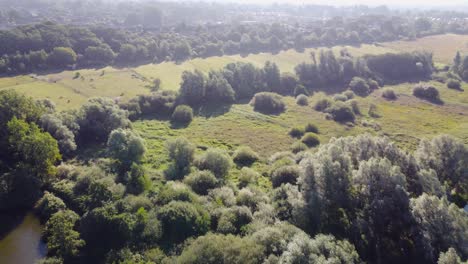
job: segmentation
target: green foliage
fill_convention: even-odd
[[[149,189],[151,185],[151,182],[146,175],[145,169],[140,165],[133,163],[130,168],[130,171],[126,173],[129,174],[127,175],[128,181],[126,184],[127,188],[127,192],[133,194],[137,195],[143,193],[144,191]]]
[[[354,77],[349,84],[349,88],[356,94],[363,96],[367,95],[369,92],[369,86],[366,80],[363,79],[358,77]]]
[[[458,256],[456,251],[452,248],[448,248],[450,249],[446,252],[441,252],[438,259],[437,264],[461,264],[463,263],[459,256]]]
[[[307,145],[300,141],[298,141],[294,143],[291,146],[291,151],[296,154],[300,152],[308,150],[310,148]]]
[[[172,201],[195,202],[197,199],[197,197],[193,191],[186,185],[179,182],[169,182],[159,192],[156,200],[158,204],[165,205]]]
[[[91,98],[81,107],[78,116],[77,121],[80,127],[79,132],[79,137],[82,143],[91,143],[89,142],[97,143],[106,142],[110,133],[117,128],[126,128],[130,126],[130,122],[128,119],[128,115],[127,111],[121,109],[110,98]]]
[[[73,49],[65,47],[57,47],[52,50],[52,51],[47,58],[47,62],[51,67],[58,68],[62,68],[75,64],[77,60],[77,55]]]
[[[243,147],[239,147],[234,153],[233,156],[233,160],[237,165],[242,167],[245,166],[250,166],[259,159],[259,158],[258,154],[254,152],[251,148],[246,146],[241,146]]]
[[[397,96],[394,90],[387,88],[388,89],[383,90],[382,95],[383,98],[390,100],[396,100],[397,98]]]
[[[177,138],[166,143],[166,148],[169,153],[169,157],[173,160],[173,171],[170,171],[169,177],[177,179],[183,178],[183,176],[190,172],[190,166],[193,161],[194,157],[195,147],[187,139],[183,138]]]
[[[296,184],[300,174],[300,169],[296,166],[282,166],[272,172],[271,178],[272,184],[274,188],[280,187],[283,184],[289,183],[292,184]]]
[[[209,214],[199,206],[187,202],[173,201],[168,204],[163,206],[158,212],[159,219],[160,219],[163,226],[164,234],[163,239],[167,241],[178,243],[184,241],[187,237],[202,235],[208,231],[210,224]]]
[[[18,162],[17,166],[27,166],[36,177],[38,177],[43,184],[48,182],[51,176],[54,176],[56,171],[54,166],[61,158],[58,147],[57,141],[51,137],[48,133],[41,132],[37,125],[28,123],[22,120],[17,119],[14,117],[7,125],[9,134],[8,139],[9,146],[12,154]]]
[[[176,107],[172,115],[172,122],[176,123],[185,124],[190,124],[193,119],[193,111],[191,107],[187,105],[180,105]]]
[[[251,213],[250,209],[244,206],[235,206],[230,208],[223,210],[220,216],[217,220],[217,227],[216,231],[220,233],[227,234],[231,233],[232,234],[238,234],[242,231],[243,227],[250,223],[253,219],[252,213]]]
[[[381,117],[382,116],[378,113],[378,109],[376,105],[374,104],[370,104],[369,108],[368,113],[370,117],[377,118]]]
[[[324,111],[332,105],[332,102],[327,98],[322,99],[318,100],[314,106],[314,109],[317,111],[323,112]]]
[[[257,111],[268,114],[275,113],[280,113],[284,111],[285,111],[286,106],[281,96],[277,94],[273,93],[266,92],[262,92],[254,95],[254,96],[251,103],[253,106],[255,111]]]
[[[67,208],[67,207],[63,201],[63,200],[57,197],[53,194],[49,192],[46,191],[43,196],[37,203],[35,207],[35,212],[40,216],[41,222],[45,222],[54,214],[62,210],[68,209]]]
[[[451,79],[447,80],[447,87],[451,89],[460,90],[461,90],[461,85],[460,81],[459,81],[455,79]]]
[[[247,167],[243,167],[240,172],[239,179],[239,187],[242,188],[254,183],[255,183],[260,175],[256,171],[252,169]]]
[[[263,254],[263,247],[252,240],[248,238],[243,238],[231,235],[207,234],[196,239],[187,247],[177,259],[177,263],[186,264],[216,264],[239,263],[246,263],[250,264],[261,263]]]
[[[334,104],[326,109],[326,112],[330,113],[335,121],[340,122],[354,122],[355,118],[355,115],[353,110],[349,106],[344,103],[340,102],[335,102]]]
[[[111,157],[118,160],[123,169],[127,171],[133,163],[140,163],[146,151],[145,143],[143,139],[138,135],[131,130],[118,128],[118,129],[112,131],[107,142],[107,149]]]
[[[212,172],[220,181],[224,181],[227,176],[232,165],[231,158],[223,151],[216,149],[208,149],[202,156],[198,157],[195,163],[199,170],[208,170]]]
[[[422,84],[419,84],[415,86],[413,90],[413,95],[417,97],[431,101],[436,103],[441,101],[439,94],[439,92],[436,88]]]
[[[41,117],[39,122],[42,129],[52,135],[58,142],[59,148],[61,153],[65,156],[71,156],[73,152],[78,148],[75,142],[75,136],[71,130],[65,125],[59,116],[52,114],[46,114]]]
[[[59,211],[53,214],[46,224],[45,229],[45,234],[47,241],[47,245],[49,250],[58,256],[65,259],[72,257],[77,256],[80,248],[84,246],[84,241],[80,239],[80,234],[74,230],[75,224],[79,219],[78,215],[72,211],[68,210],[63,211]]]
[[[308,99],[308,97],[307,96],[303,94],[299,94],[296,98],[296,104],[300,105],[301,106],[307,106],[309,104]]]
[[[309,132],[318,134],[319,133],[319,129],[318,129],[317,125],[316,125],[312,123],[308,123],[305,127],[304,131],[307,133]]]
[[[196,171],[187,176],[184,180],[184,183],[191,187],[192,190],[198,194],[203,195],[207,195],[210,189],[214,189],[217,185],[218,181],[214,175],[209,171]]]
[[[317,135],[315,133],[309,132],[308,132],[301,138],[301,142],[305,144],[309,147],[315,147],[319,145],[320,143],[320,142]]]
[[[301,138],[304,134],[305,133],[304,129],[298,127],[294,127],[289,130],[289,135],[294,138]]]

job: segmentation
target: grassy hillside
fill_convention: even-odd
[[[252,107],[247,104],[237,104],[228,109],[218,109],[214,111],[209,111],[210,115],[199,114],[187,128],[172,129],[169,121],[151,120],[141,120],[134,123],[134,127],[146,140],[148,148],[147,163],[156,168],[164,167],[167,161],[167,155],[164,149],[165,140],[181,136],[186,137],[200,148],[215,147],[226,149],[230,151],[241,145],[247,145],[251,147],[265,158],[276,152],[288,149],[295,140],[287,134],[291,127],[301,127],[310,122],[317,125],[320,130],[319,138],[322,142],[326,142],[333,137],[356,135],[364,132],[387,135],[400,146],[410,151],[416,148],[421,138],[431,138],[436,135],[445,133],[453,135],[468,143],[468,85],[464,86],[465,91],[456,91],[448,89],[442,84],[433,82],[433,85],[439,89],[444,105],[437,105],[418,99],[411,95],[414,84],[404,84],[396,86],[389,86],[400,96],[394,101],[387,101],[381,97],[381,89],[364,98],[357,97],[362,114],[358,119],[355,125],[341,124],[325,118],[325,114],[318,112],[313,109],[314,102],[327,95],[319,93],[310,98],[310,106],[297,106],[293,97],[286,97],[287,111],[279,116],[272,116],[254,112]],[[369,104],[375,104],[381,117],[373,118],[368,115]]]

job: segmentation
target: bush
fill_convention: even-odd
[[[303,94],[301,94],[297,96],[296,101],[297,104],[303,106],[307,106],[308,104],[308,97],[305,95]]]
[[[196,166],[201,170],[208,170],[212,172],[218,179],[224,179],[227,175],[231,167],[231,160],[229,156],[223,151],[215,149],[209,149],[200,157],[196,161]]]
[[[355,114],[351,107],[341,102],[337,102],[327,109],[327,112],[331,114],[334,120],[338,122],[345,122],[349,121],[353,122],[355,119]]]
[[[342,94],[337,94],[333,96],[333,100],[335,101],[339,101],[346,102],[348,99],[348,97]]]
[[[360,115],[361,113],[360,108],[357,101],[354,99],[347,102],[347,103],[351,108],[354,114],[356,115]]]
[[[176,123],[187,124],[188,124],[192,121],[193,117],[193,111],[191,107],[187,105],[181,105],[177,106],[172,115],[172,121]]]
[[[326,109],[332,105],[332,103],[329,99],[325,98],[323,99],[319,99],[321,100],[317,101],[314,107],[314,108],[316,111],[320,111],[322,112],[326,110]]]
[[[363,96],[367,95],[369,92],[369,85],[366,80],[363,79],[359,77],[354,77],[351,81],[349,85],[349,87],[354,93],[358,95]]]
[[[453,79],[449,79],[447,82],[447,87],[451,89],[461,90],[461,85],[460,81]]]
[[[187,174],[190,170],[190,166],[194,158],[195,146],[188,141],[187,139],[183,138],[177,138],[172,140],[171,140],[166,143],[166,148],[169,153],[169,157],[173,160],[172,170],[169,176],[173,179],[182,177]]]
[[[259,176],[259,174],[254,170],[247,167],[243,167],[241,170],[239,177],[239,187],[242,188],[247,186],[250,184],[255,182]]]
[[[319,129],[318,128],[315,124],[309,123],[305,126],[305,132],[319,133]]]
[[[290,129],[289,134],[292,137],[297,138],[301,138],[304,134],[305,133],[304,129],[296,127]]]
[[[309,148],[308,147],[307,145],[300,141],[293,143],[291,147],[291,151],[296,154],[300,152],[305,151]]]
[[[378,112],[377,106],[375,104],[371,104],[369,108],[369,109],[368,113],[370,117],[377,118],[381,117],[381,116]]]
[[[301,85],[297,85],[294,89],[294,96],[297,96],[301,94],[308,95],[309,95],[309,94],[306,88],[304,87],[306,86]]]
[[[382,97],[389,100],[396,100],[397,98],[397,96],[395,92],[393,91],[395,90],[389,89],[385,89],[382,93]]]
[[[354,98],[355,97],[355,93],[353,91],[349,90],[348,90],[344,92],[343,91],[343,95],[345,95],[348,99],[349,100]]]
[[[314,147],[320,144],[320,142],[316,134],[314,133],[308,132],[310,133],[307,133],[302,137],[301,142],[305,144],[309,147]]]
[[[259,112],[266,113],[280,113],[284,111],[286,107],[286,106],[281,96],[275,93],[266,92],[262,92],[254,95],[253,99],[251,104],[254,106],[254,110]]]
[[[271,176],[272,185],[275,189],[276,188],[286,183],[295,184],[300,175],[300,169],[295,165],[291,165],[293,166],[284,166],[277,169],[273,172]]]
[[[369,86],[370,91],[376,90],[379,89],[379,83],[376,81],[371,79],[370,78],[367,82]]]
[[[209,171],[199,171],[192,173],[189,175],[184,179],[184,183],[191,187],[192,190],[196,193],[202,195],[207,195],[210,189],[214,189],[217,185],[217,180],[213,173]]]
[[[413,90],[413,95],[419,98],[428,100],[434,102],[439,102],[440,100],[439,93],[437,89],[432,86],[422,85],[424,84],[419,84],[415,86]]]
[[[250,147],[239,147],[235,152],[233,156],[233,160],[237,165],[242,166],[249,166],[259,159],[259,158],[258,154],[253,151]]]

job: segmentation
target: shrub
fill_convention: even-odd
[[[294,95],[297,96],[301,94],[308,95],[309,95],[309,94],[306,88],[304,87],[306,86],[301,85],[297,85],[294,89]]]
[[[367,95],[369,92],[369,85],[366,80],[363,79],[359,77],[354,77],[351,81],[349,85],[349,87],[354,93],[358,95],[363,96]]]
[[[309,123],[305,126],[305,132],[319,133],[319,129],[318,128],[315,124]]]
[[[215,188],[217,184],[217,180],[213,173],[209,171],[197,171],[189,175],[184,179],[184,183],[191,187],[192,190],[196,193],[202,195],[207,195],[209,190]]]
[[[323,112],[324,111],[333,104],[332,103],[328,98],[323,98],[316,102],[316,103],[314,107],[315,110]]]
[[[200,157],[196,161],[196,166],[201,170],[208,170],[212,172],[218,179],[224,179],[227,175],[231,167],[231,160],[229,156],[223,151],[215,149],[209,149]]]
[[[247,186],[250,184],[255,182],[259,176],[259,174],[254,170],[247,167],[243,167],[241,170],[241,172],[239,178],[239,187],[242,188]]]
[[[309,147],[314,147],[320,144],[320,142],[316,134],[314,133],[308,132],[310,133],[307,133],[302,137],[301,142],[305,144]]]
[[[194,158],[195,146],[188,141],[187,139],[183,138],[175,138],[177,139],[169,140],[166,144],[166,148],[169,153],[169,157],[173,160],[171,171],[168,171],[169,176],[173,179],[182,177],[187,174],[190,170],[190,165]]]
[[[353,122],[355,120],[355,116],[354,112],[351,107],[341,102],[337,102],[327,109],[327,112],[331,114],[333,119],[334,120],[338,122],[345,122],[349,121]]]
[[[237,165],[242,166],[249,166],[259,159],[259,158],[258,154],[253,151],[250,147],[239,147],[234,154],[233,159],[233,160]]]
[[[460,81],[453,79],[449,79],[447,82],[447,87],[451,89],[461,90],[461,85]]]
[[[191,107],[187,105],[181,105],[177,106],[172,115],[172,121],[176,123],[187,124],[188,124],[192,121],[193,117],[193,111]]]
[[[281,96],[275,93],[266,92],[263,92],[255,94],[252,100],[252,105],[254,106],[254,110],[259,112],[266,113],[279,113],[284,111],[286,107],[286,106]]]
[[[301,94],[297,96],[296,101],[297,104],[303,106],[307,106],[308,104],[308,97],[305,95],[303,94]]]
[[[290,136],[295,138],[299,138],[303,136],[305,132],[304,129],[296,127],[290,129],[289,134]]]
[[[385,89],[382,93],[382,97],[389,100],[396,100],[397,98],[397,96],[395,92],[393,91],[395,90],[389,89]]]
[[[57,197],[53,194],[46,191],[43,196],[38,202],[36,206],[35,210],[40,217],[41,221],[41,222],[45,222],[54,214],[61,210],[63,210],[68,209],[63,201],[63,200]]]
[[[353,100],[348,101],[347,103],[351,108],[354,114],[356,115],[360,115],[361,113],[359,106],[357,101],[353,99]]]
[[[286,183],[295,184],[300,175],[300,170],[296,165],[293,165],[289,166],[284,166],[277,169],[273,172],[271,176],[272,185],[275,189],[276,188]]]
[[[339,101],[346,102],[348,99],[348,97],[342,94],[337,94],[333,96],[333,100],[335,101]]]
[[[305,151],[309,148],[308,147],[307,145],[300,141],[293,143],[291,147],[291,151],[296,154],[300,152]]]
[[[370,91],[376,90],[379,89],[379,83],[376,81],[372,79],[369,79],[367,82],[369,86]]]
[[[344,92],[343,91],[343,95],[345,95],[348,99],[349,100],[354,98],[355,97],[355,93],[353,91],[349,90],[348,90]]]
[[[159,192],[156,201],[158,204],[163,205],[170,203],[172,201],[176,201],[191,202],[195,201],[197,197],[194,192],[188,188],[188,186],[180,182],[169,182],[163,186]]]
[[[425,99],[433,102],[437,102],[440,101],[439,93],[437,89],[431,86],[423,85],[424,84],[419,84],[415,86],[413,90],[413,95],[419,98]]]
[[[371,104],[369,108],[369,109],[368,113],[370,117],[377,118],[381,117],[381,116],[378,112],[377,106],[375,104]]]

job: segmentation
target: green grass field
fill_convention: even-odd
[[[169,121],[151,120],[141,120],[134,123],[134,127],[145,139],[149,149],[147,157],[148,163],[155,169],[164,168],[168,159],[164,147],[164,142],[169,139],[181,136],[186,137],[200,148],[213,147],[225,149],[231,152],[241,145],[249,145],[265,159],[276,152],[287,150],[296,141],[287,134],[291,127],[303,126],[309,122],[316,124],[320,130],[319,139],[324,143],[333,137],[355,135],[367,132],[372,134],[388,136],[401,147],[409,151],[415,150],[421,138],[429,138],[444,133],[454,135],[468,144],[468,85],[464,86],[465,91],[456,91],[448,89],[443,84],[431,83],[439,89],[444,105],[436,105],[416,98],[410,94],[414,84],[404,84],[396,86],[388,86],[396,91],[399,97],[394,101],[387,101],[381,97],[381,89],[364,98],[357,97],[362,114],[352,126],[325,119],[325,114],[318,112],[313,109],[314,102],[327,95],[318,93],[309,98],[310,102],[309,106],[297,106],[293,97],[286,97],[287,111],[276,117],[255,112],[249,104],[235,104],[228,110],[213,111],[211,116],[198,115],[188,127],[180,129],[172,129]],[[368,110],[371,103],[375,104],[381,117],[373,118],[368,115]],[[365,125],[370,123],[375,126]]]
[[[16,89],[38,99],[51,98],[60,110],[77,108],[88,98],[98,96],[104,96],[126,100],[138,94],[149,93],[148,87],[153,79],[158,78],[162,79],[162,89],[178,90],[181,75],[184,70],[192,70],[197,69],[207,72],[212,69],[220,69],[229,63],[241,61],[252,63],[257,66],[261,66],[267,61],[275,62],[283,72],[293,72],[296,65],[305,61],[310,61],[310,52],[319,49],[307,49],[303,52],[292,50],[284,51],[277,54],[264,53],[254,54],[244,57],[237,55],[233,56],[213,57],[202,59],[198,58],[178,64],[171,62],[144,65],[134,68],[126,68],[120,69],[109,67],[102,69],[83,69],[75,71],[67,71],[45,75],[31,75],[0,78],[0,89]],[[394,52],[416,50],[426,50],[433,51],[436,63],[446,64],[450,62],[457,50],[468,52],[468,36],[448,34],[428,37],[412,41],[403,41],[383,43],[378,45],[364,45],[357,47],[347,46],[348,51],[356,56],[367,54],[379,54],[387,52]],[[333,48],[336,53],[344,47],[337,46]],[[74,78],[78,71],[82,77]]]
[[[287,134],[292,127],[303,126],[309,122],[316,124],[320,130],[319,136],[322,143],[333,137],[361,134],[365,132],[387,135],[399,145],[408,150],[414,150],[420,139],[444,133],[454,135],[468,144],[468,85],[464,84],[464,92],[447,89],[444,84],[433,83],[440,91],[444,105],[435,105],[416,98],[411,95],[414,84],[404,84],[386,87],[394,89],[400,95],[397,101],[387,101],[382,98],[380,89],[366,98],[357,98],[363,114],[354,125],[344,125],[326,119],[324,114],[313,110],[314,102],[327,95],[318,92],[311,97],[309,106],[297,106],[293,97],[286,97],[287,111],[279,116],[271,116],[254,112],[249,104],[236,104],[227,109],[203,109],[187,128],[173,129],[169,121],[151,119],[138,121],[133,124],[134,128],[145,138],[148,146],[147,165],[155,169],[163,169],[167,164],[168,158],[163,145],[166,140],[180,136],[186,137],[200,148],[213,147],[225,149],[231,152],[241,145],[249,145],[265,159],[275,152],[287,150],[295,140]],[[163,89],[178,89],[181,74],[185,70],[199,69],[206,72],[212,69],[218,69],[231,62],[242,61],[261,66],[268,60],[276,62],[282,71],[292,72],[297,64],[310,59],[311,48],[302,53],[292,50],[281,52],[277,54],[260,53],[245,57],[235,56],[212,57],[205,59],[195,59],[179,64],[169,62],[145,65],[130,69],[118,69],[110,67],[102,69],[90,69],[75,71],[67,71],[46,75],[19,76],[11,78],[0,78],[0,89],[14,89],[38,99],[49,98],[55,102],[59,110],[76,109],[90,97],[104,96],[126,100],[139,94],[149,93],[149,86],[153,78],[161,78]],[[468,36],[450,35],[428,37],[414,41],[402,41],[356,47],[346,47],[355,56],[369,54],[426,49],[434,52],[436,63],[448,64],[457,50],[467,51]],[[376,104],[381,118],[372,118],[367,115],[370,104]],[[342,47],[335,47],[334,51],[338,52]],[[81,74],[76,79],[76,72]]]

